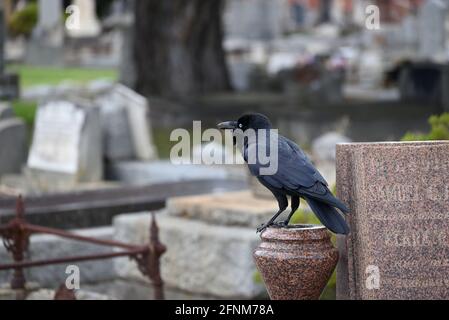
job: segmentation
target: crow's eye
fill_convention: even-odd
[[[239,124],[239,128],[242,128],[244,126],[241,124]]]

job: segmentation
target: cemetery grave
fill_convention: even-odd
[[[0,300],[17,299],[177,299],[256,299],[449,300],[448,225],[449,142],[429,139],[447,139],[447,131],[449,44],[449,0],[403,1],[327,0],[307,1],[261,0],[172,0],[160,11],[154,0],[136,1],[55,0],[19,1],[7,0],[0,2],[0,235],[5,245],[0,247]],[[227,119],[236,119],[247,111],[267,114],[281,133],[300,145],[329,183],[329,187],[351,210],[345,218],[352,232],[346,237],[328,234],[303,200],[289,228],[271,228],[259,236],[254,231],[271,217],[279,208],[271,193],[241,165],[180,165],[168,158],[175,143],[170,136],[174,129],[184,129],[193,136],[192,121],[201,121],[201,133]],[[70,290],[64,286],[68,263],[76,263],[80,270],[81,290]],[[222,155],[224,149],[220,141],[204,142],[190,147],[188,157],[200,155],[207,148]],[[380,7],[379,28],[372,29],[366,25],[366,8],[371,5]],[[20,15],[33,10],[36,24],[25,27]],[[431,117],[432,134],[418,135],[430,128],[427,119]],[[402,138],[423,141],[395,142]],[[17,26],[30,29],[17,34]]]

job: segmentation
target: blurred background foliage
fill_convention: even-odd
[[[416,141],[439,140],[449,140],[449,113],[444,113],[440,115],[434,115],[429,118],[428,122],[431,128],[430,132],[426,134],[420,134],[409,132],[402,138],[402,141]]]
[[[26,4],[21,10],[15,11],[12,15],[8,25],[10,33],[15,36],[23,35],[29,37],[37,23],[38,19],[38,6],[37,1],[33,1]]]

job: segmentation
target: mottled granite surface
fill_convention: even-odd
[[[261,234],[262,241],[253,254],[257,267],[260,272],[272,300],[315,300],[319,298],[331,275],[338,261],[338,253],[330,241],[330,235],[326,228],[319,226],[298,226],[287,228],[270,227]]]
[[[449,299],[449,141],[437,141],[435,142],[343,144],[337,146],[337,196],[351,208],[347,219],[352,233],[346,237],[338,237],[340,259],[337,271],[337,299]]]

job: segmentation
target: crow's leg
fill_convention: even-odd
[[[300,206],[300,197],[298,196],[292,196],[291,199],[291,211],[289,215],[286,220],[280,223],[280,225],[284,226],[288,226],[289,223],[292,217]]]
[[[262,225],[257,229],[257,233],[259,233],[263,231],[274,224],[274,222],[279,215],[285,211],[288,206],[288,200],[286,196],[284,195],[278,194],[280,195],[275,195],[279,205],[279,210],[267,223]]]

